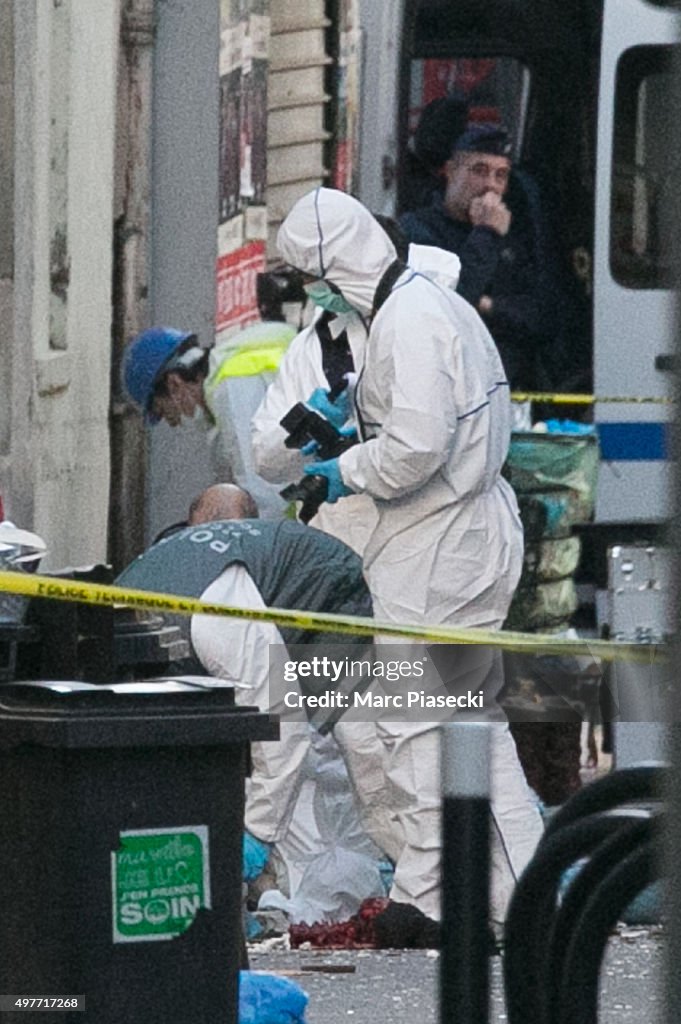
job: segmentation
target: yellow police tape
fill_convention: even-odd
[[[0,571],[0,592],[101,606],[117,605],[174,614],[187,615],[201,614],[246,619],[307,630],[370,636],[378,634],[404,640],[489,646],[517,653],[588,656],[610,662],[623,660],[649,664],[659,656],[661,645],[645,645],[595,640],[569,640],[546,635],[441,626],[399,625],[362,617],[273,608],[253,609],[214,604],[176,595],[13,572]]]
[[[640,404],[673,404],[676,399],[669,397],[660,397],[600,396],[588,394],[574,393],[527,392],[515,391],[511,393],[511,400],[519,403],[529,401],[557,404],[590,405],[598,403],[610,404],[615,403]]]

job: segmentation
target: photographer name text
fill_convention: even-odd
[[[460,709],[484,709],[483,690],[474,693],[470,690],[463,694],[430,694],[423,690],[409,691],[399,694],[391,694],[355,691],[351,695],[332,690],[315,695],[303,694],[298,690],[284,692],[284,703],[287,708],[294,709],[332,708],[345,709],[354,708],[377,709],[397,708],[402,709],[416,708],[429,709],[441,708]]]

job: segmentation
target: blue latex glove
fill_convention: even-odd
[[[317,441],[312,440],[303,446],[300,450],[303,456],[311,456],[313,455],[322,461],[320,457],[317,453],[320,447]],[[350,438],[356,443],[358,439],[357,427],[353,426],[345,426],[340,428],[338,432],[341,437],[346,438]]]
[[[326,502],[333,504],[340,498],[354,493],[351,488],[347,487],[342,480],[338,458],[325,461],[321,461],[305,467],[303,472],[307,475],[314,475],[327,477],[328,485],[328,489]]]
[[[328,399],[329,392],[322,388],[316,388],[305,403],[308,407],[324,416],[336,429],[340,429],[349,417],[350,409],[349,396],[346,389],[332,402]]]
[[[242,915],[243,926],[246,940],[248,942],[252,942],[256,941],[263,936],[265,930],[263,925],[254,914],[249,911],[244,909]]]
[[[270,845],[261,841],[245,830],[243,835],[242,856],[242,869],[244,881],[250,881],[258,877],[263,870],[269,858],[270,852]]]

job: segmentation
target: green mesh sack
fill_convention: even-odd
[[[548,493],[521,494],[517,495],[521,520],[523,525],[526,544],[544,539],[555,539],[569,537],[575,525],[581,524],[589,521],[593,512],[593,496],[570,490],[556,490]]]
[[[525,544],[523,569],[520,586],[529,586],[544,582],[552,582],[572,575],[578,566],[581,550],[581,539],[576,536],[569,536],[564,538],[538,541]]]
[[[506,630],[537,631],[554,630],[565,625],[577,609],[578,603],[574,579],[566,578],[555,582],[541,583],[535,586],[519,586],[514,596],[505,625]]]
[[[513,432],[505,469],[505,475],[519,496],[571,492],[575,495],[573,513],[582,516],[581,522],[587,520],[592,514],[596,488],[599,454],[596,435],[578,435],[530,432]]]

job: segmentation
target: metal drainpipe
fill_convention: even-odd
[[[122,141],[124,186],[123,211],[115,223],[112,340],[111,423],[111,489],[109,527],[109,559],[117,570],[129,563],[144,548],[144,519],[147,467],[147,450],[144,424],[125,397],[120,384],[120,368],[125,345],[131,337],[147,325],[149,280],[148,254],[150,217],[152,69],[154,34],[154,0],[124,0],[121,19],[121,46],[124,62],[120,87],[124,86],[127,100],[120,112],[119,137]]]

